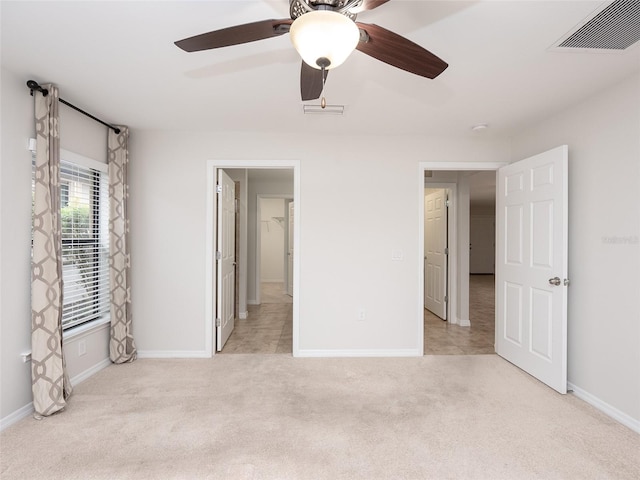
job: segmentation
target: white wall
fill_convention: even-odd
[[[9,415],[28,405],[32,401],[31,388],[30,363],[22,363],[20,353],[31,351],[30,268],[31,210],[31,154],[27,149],[28,139],[34,136],[33,101],[25,85],[26,79],[20,78],[3,68],[1,72],[1,136],[0,219],[2,225],[0,251],[1,266],[0,271],[0,370],[1,374],[0,417],[4,423]]]
[[[640,190],[640,79],[636,77],[514,137],[511,154],[504,143],[457,138],[375,137],[334,136],[325,140],[333,146],[329,152],[309,146],[318,144],[315,136],[153,131],[133,131],[131,141],[131,191],[134,334],[140,350],[197,353],[205,351],[205,256],[206,160],[213,159],[300,159],[300,321],[299,344],[302,352],[416,352],[423,339],[417,335],[419,294],[416,279],[423,262],[418,255],[418,205],[421,197],[417,187],[419,161],[495,161],[517,160],[567,142],[570,149],[570,222],[569,379],[577,388],[634,419],[640,419],[640,259],[638,250]],[[0,418],[5,418],[31,402],[29,366],[20,362],[19,353],[29,349],[30,327],[29,286],[30,190],[30,156],[25,144],[32,134],[32,103],[22,79],[2,69],[0,231],[1,270],[0,299],[1,393]],[[402,249],[404,261],[391,261],[391,249]],[[365,308],[368,315],[365,323],[356,320],[357,309]]]
[[[261,222],[260,243],[260,280],[263,282],[284,282],[284,260],[285,228],[284,220],[285,214],[284,210],[285,204],[284,199],[280,198],[260,198],[259,202]],[[281,222],[277,222],[276,218],[282,218]]]
[[[110,364],[109,355],[109,329],[110,325],[106,323],[83,331],[84,327],[66,332],[63,337],[63,342],[67,369],[72,385],[77,384],[101,368]],[[60,119],[60,144],[61,148],[84,156],[103,163],[107,164],[107,140],[108,132],[107,128],[66,106],[61,104],[59,109]],[[67,92],[61,91],[59,95],[73,103],[73,92]],[[99,116],[98,112],[87,106],[82,106]],[[96,104],[101,101],[96,97]]]
[[[586,398],[592,397],[611,406],[640,423],[640,129],[640,76],[635,76],[617,86],[613,87],[570,109],[522,132],[513,138],[512,160],[518,160],[563,144],[569,145],[569,275],[571,282],[569,289],[568,343],[568,381]]]
[[[469,254],[469,274],[495,274],[495,254],[496,250],[495,235],[495,213],[481,214],[472,214],[470,215],[469,232],[470,243]]]
[[[141,351],[188,351],[196,356],[205,350],[205,257],[206,161],[213,159],[300,159],[300,204],[300,322],[299,347],[303,353],[356,351],[380,353],[418,353],[423,341],[417,330],[421,316],[417,275],[422,264],[419,254],[419,161],[506,161],[509,152],[504,144],[453,139],[400,137],[394,138],[335,136],[326,140],[334,147],[329,151],[308,147],[317,143],[315,136],[259,134],[144,131],[132,135],[131,168],[132,293],[135,338]],[[403,249],[404,261],[391,261],[392,249]],[[357,322],[357,312],[360,307],[367,310],[367,321]]]
[[[30,364],[22,362],[20,354],[31,350],[30,268],[31,216],[31,152],[27,150],[28,139],[35,136],[33,116],[33,100],[26,86],[26,80],[3,68],[1,72],[1,139],[0,216],[1,220],[0,239],[0,372],[2,379],[0,397],[0,426],[5,426],[29,411],[32,398],[31,389]],[[65,106],[60,104],[60,126],[61,148],[106,162],[106,128],[99,125]],[[65,353],[69,374],[74,384],[108,362],[108,325],[65,341]],[[85,355],[79,355],[78,342],[84,342],[87,350]]]

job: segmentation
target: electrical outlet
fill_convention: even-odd
[[[19,355],[23,358],[22,359],[23,363],[27,363],[31,361],[32,357],[31,352],[26,352]]]
[[[83,340],[82,340],[78,342],[78,356],[82,356],[86,354],[86,342]]]
[[[362,321],[366,320],[366,310],[364,309],[359,309],[358,312],[357,317],[358,321]]]
[[[391,255],[391,260],[394,261],[403,261],[404,259],[404,253],[402,249],[393,249]]]

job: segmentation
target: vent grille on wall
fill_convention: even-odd
[[[557,44],[559,48],[595,49],[604,50],[624,50],[640,40],[640,0],[615,0],[581,26],[574,32]]]

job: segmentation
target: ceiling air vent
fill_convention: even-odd
[[[303,104],[303,114],[311,114],[334,115],[344,115],[344,105],[327,105],[323,108],[321,105]]]
[[[640,40],[640,0],[615,0],[578,27],[556,44],[558,49],[593,49],[609,51],[624,50]]]

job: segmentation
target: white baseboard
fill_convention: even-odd
[[[248,317],[249,312],[247,311],[243,311],[245,312],[239,312],[239,316],[238,314],[239,319],[247,319]]]
[[[112,363],[110,359],[111,358],[107,358],[92,367],[77,375],[70,379],[71,386],[75,386],[80,383],[84,381],[99,371],[111,365]]]
[[[15,411],[0,420],[0,431],[1,431],[8,427],[29,416],[33,414],[34,410],[33,404],[32,402]]]
[[[577,397],[601,411],[610,417],[634,431],[640,434],[640,420],[635,419],[627,414],[621,411],[573,384],[568,382],[567,385],[568,389],[573,391],[573,394]]]
[[[250,305],[260,305],[260,303],[255,299],[249,299],[248,301],[247,299],[247,304]]]
[[[31,401],[30,403],[17,410],[0,420],[0,431],[4,430],[4,429],[33,414],[34,410],[33,404]],[[107,358],[97,364],[70,379],[70,383],[74,387],[89,378],[94,374],[112,364],[111,359]]]
[[[342,350],[299,349],[296,356],[301,357],[314,357],[318,358],[325,357],[408,357],[423,356],[418,349],[395,349],[391,350],[387,349],[364,349]]]
[[[204,351],[137,351],[137,358],[145,359],[178,358],[211,358],[211,355]]]
[[[458,319],[458,324],[462,327],[470,327],[471,325],[471,323],[469,319]]]

